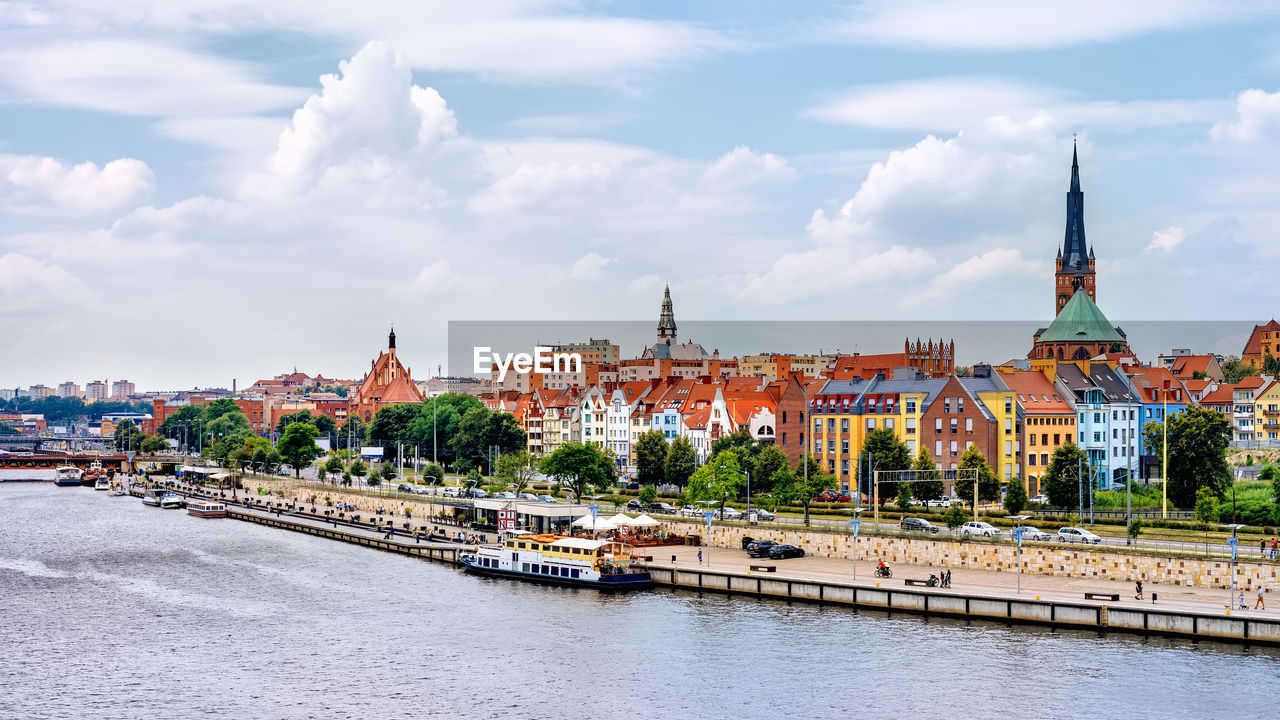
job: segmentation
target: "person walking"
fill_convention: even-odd
[[[1271,542],[1271,559],[1273,560],[1277,559],[1277,552],[1278,546],[1277,539],[1273,538]]]
[[[1255,602],[1254,609],[1260,609],[1265,610],[1264,591],[1263,587],[1260,585],[1257,591],[1257,597]]]
[[[1240,594],[1238,604],[1239,609],[1242,610],[1246,609],[1246,604],[1245,595],[1243,591]]]
[[[1135,599],[1139,600],[1143,600],[1143,586],[1140,578],[1135,581]]]

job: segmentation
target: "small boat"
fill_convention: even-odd
[[[55,472],[55,483],[59,486],[76,486],[80,484],[83,473],[79,468],[72,466],[59,466]]]
[[[148,488],[144,493],[142,497],[142,504],[150,506],[157,507],[161,507],[161,497],[165,494],[163,491],[152,488]]]
[[[124,496],[128,494],[125,489],[117,485],[113,485],[107,492],[107,496],[116,497]]]
[[[483,546],[473,552],[459,555],[465,571],[477,574],[506,577],[548,584],[605,589],[633,589],[649,587],[653,582],[646,567],[634,557],[632,547],[622,542],[555,535],[521,535],[505,539],[500,546]]]
[[[112,484],[106,475],[102,475],[95,480],[94,489],[96,491],[108,491],[112,489]]]
[[[101,488],[97,486],[100,481],[107,479],[107,474],[100,461],[95,460],[90,463],[89,467],[83,474],[80,481],[82,485],[96,489],[106,489],[105,487]]]
[[[219,518],[227,516],[227,511],[225,503],[207,500],[198,500],[188,504],[187,510],[190,515],[205,518]]]
[[[165,493],[161,496],[159,506],[163,509],[180,509],[185,503],[183,496],[175,492],[170,491]]]

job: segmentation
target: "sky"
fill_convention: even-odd
[[[473,3],[193,0],[0,0],[0,388],[127,377],[142,390],[240,385],[292,370],[358,379],[395,325],[399,353],[421,378],[446,361],[449,321],[656,320],[664,284],[670,284],[678,321],[897,320],[1051,320],[1052,262],[1062,239],[1073,140],[1079,147],[1087,233],[1098,259],[1098,303],[1113,321],[1264,321],[1277,313],[1280,211],[1280,2],[1169,0],[1160,4],[1096,0],[1051,4],[1000,0],[816,3],[519,0]]]

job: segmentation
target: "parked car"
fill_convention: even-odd
[[[493,497],[503,499],[514,499],[518,496],[513,492],[507,491],[503,491],[495,494]]]
[[[397,492],[411,493],[414,492],[414,486],[409,483],[401,483],[397,485]]]
[[[1049,533],[1045,532],[1033,526],[1022,526],[1022,537],[1023,541],[1051,541],[1054,537]]]
[[[489,497],[487,492],[485,490],[478,488],[474,488],[469,491],[468,497],[477,498],[485,498]]]
[[[742,518],[742,513],[736,509],[728,506],[727,506],[720,510],[717,511],[717,515],[724,520],[736,520]]]
[[[1048,500],[1047,495],[1039,494],[1034,496],[1029,499],[1029,502],[1035,504],[1047,504]]]
[[[827,489],[815,496],[812,501],[819,502],[829,502],[833,503],[838,502],[851,502],[852,498],[849,494],[831,489]]]
[[[642,505],[639,500],[635,499],[630,499],[626,504],[626,509],[630,511],[642,511]]]
[[[926,508],[949,508],[953,503],[952,499],[947,497],[936,499],[928,500],[924,503]]]
[[[704,510],[703,508],[690,505],[687,505],[679,510],[679,514],[686,517],[701,518],[703,515]]]
[[[413,491],[414,493],[420,495],[428,495],[433,494],[433,488],[429,486],[421,485],[415,485]]]
[[[993,538],[1001,538],[1001,531],[988,523],[980,521],[971,521],[963,524],[961,528],[962,535],[966,537],[973,536],[977,536]]]
[[[519,499],[523,500],[534,501],[538,501],[540,496],[527,492],[523,492],[519,494]]]
[[[640,490],[642,485],[638,482],[632,482],[626,485],[628,490]]]
[[[900,530],[916,532],[938,533],[940,529],[938,526],[922,518],[906,517],[900,523]]]
[[[458,488],[454,487],[445,487],[442,492],[443,497],[455,498],[459,498],[459,492]]]
[[[770,540],[758,540],[748,545],[746,549],[749,557],[754,558],[764,558],[769,557],[773,549],[779,544]]]
[[[803,557],[805,554],[804,550],[791,545],[776,545],[769,551],[769,559],[781,559]]]
[[[559,501],[551,495],[544,494],[538,496],[537,500],[544,503],[556,503]]]
[[[644,507],[647,512],[672,515],[677,513],[677,509],[671,504],[664,502],[654,502]]]
[[[1057,536],[1058,541],[1063,542],[1078,542],[1088,544],[1100,544],[1102,538],[1083,528],[1077,527],[1064,527],[1059,529]]]
[[[776,515],[769,511],[759,508],[752,508],[742,516],[744,520],[766,521],[771,521],[776,520]]]

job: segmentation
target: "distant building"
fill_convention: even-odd
[[[34,399],[41,399],[54,396],[56,391],[53,388],[47,387],[41,384],[29,386],[29,396]]]
[[[643,351],[641,359],[703,360],[719,357],[718,353],[710,354],[699,344],[691,342],[679,343],[677,329],[669,287],[664,288],[664,297],[662,302],[657,330],[657,342]]]
[[[1241,354],[1241,361],[1254,368],[1262,368],[1264,359],[1268,356],[1280,356],[1280,323],[1273,319],[1264,325],[1255,326]]]
[[[63,398],[82,397],[83,393],[78,384],[71,381],[60,383],[57,390],[57,396]]]
[[[85,393],[85,398],[91,401],[96,400],[105,400],[108,396],[108,384],[104,381],[98,381],[94,380],[86,384]]]
[[[474,377],[437,377],[416,383],[419,389],[425,397],[436,397],[443,394],[449,393],[478,395],[486,389],[486,383]]]
[[[115,399],[127,399],[136,394],[135,383],[125,380],[117,380],[112,383],[112,388],[111,397]]]
[[[366,373],[357,390],[352,394],[349,404],[349,416],[353,415],[366,422],[371,421],[378,410],[387,405],[423,401],[424,396],[412,379],[410,369],[402,364],[396,354],[396,336],[393,329],[388,335],[388,348],[372,361],[370,371]]]

